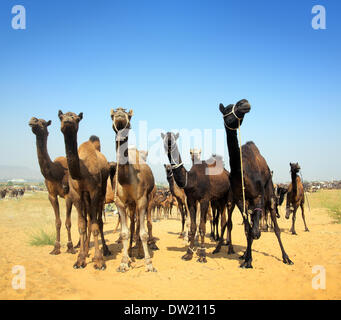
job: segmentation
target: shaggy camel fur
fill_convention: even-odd
[[[196,229],[196,214],[197,202],[200,202],[200,219],[199,232],[201,240],[200,247],[198,251],[198,262],[206,263],[206,253],[204,244],[205,242],[206,224],[207,212],[210,200],[219,202],[221,211],[229,201],[230,187],[229,174],[224,168],[223,164],[213,160],[203,161],[198,164],[194,164],[189,172],[184,168],[176,141],[180,135],[169,132],[166,134],[161,134],[164,144],[165,151],[171,165],[174,178],[178,186],[184,189],[187,197],[187,202],[190,213],[191,225],[189,236],[190,244],[186,254],[182,258],[185,260],[191,260],[194,252],[194,244]],[[230,238],[229,248],[230,252],[234,252],[231,239],[231,230],[229,227],[229,240]],[[232,226],[232,210],[229,210],[229,220]]]
[[[49,253],[55,255],[60,254],[60,234],[61,224],[59,204],[58,197],[65,198],[66,206],[66,217],[65,224],[68,236],[67,251],[69,253],[75,254],[76,252],[73,246],[71,235],[71,220],[72,200],[69,194],[69,190],[68,179],[69,175],[66,157],[58,157],[52,162],[48,153],[47,146],[47,141],[49,133],[48,128],[52,121],[47,121],[33,117],[28,123],[36,137],[36,143],[38,159],[41,172],[45,179],[45,184],[48,191],[48,197],[54,211],[55,215],[56,241],[53,250]]]
[[[308,232],[309,230],[306,223],[305,219],[304,208],[304,188],[301,180],[298,174],[300,167],[297,163],[290,163],[291,173],[291,183],[288,188],[287,196],[286,211],[286,219],[289,219],[291,213],[293,214],[292,219],[292,226],[290,230],[293,235],[297,235],[295,228],[296,214],[298,207],[301,207],[302,217],[305,227],[305,231]]]
[[[65,147],[69,172],[69,179],[70,191],[73,201],[78,213],[78,227],[80,235],[80,251],[77,260],[74,265],[75,269],[86,267],[86,258],[88,254],[90,235],[88,237],[86,232],[87,220],[87,212],[89,216],[89,227],[94,238],[95,252],[93,260],[95,269],[104,270],[106,267],[103,255],[109,255],[111,254],[105,242],[103,231],[102,213],[104,204],[107,181],[109,174],[109,165],[107,160],[104,155],[100,152],[100,143],[98,138],[94,136],[90,137],[90,140],[82,144],[77,149],[77,135],[79,127],[79,123],[83,117],[83,113],[77,114],[70,112],[64,114],[60,110],[58,114],[61,124],[61,131],[64,135]],[[99,250],[98,234],[101,233],[103,253]]]
[[[276,235],[282,252],[283,262],[287,264],[292,264],[283,247],[280,237],[280,230],[277,223],[276,210],[277,205],[275,193],[270,170],[266,162],[253,142],[248,142],[242,146],[242,153],[243,171],[245,186],[245,213],[244,211],[241,172],[241,162],[239,145],[237,137],[237,131],[240,124],[241,126],[245,114],[250,111],[251,107],[246,99],[238,101],[235,105],[229,105],[225,107],[221,103],[219,107],[223,115],[227,138],[227,143],[229,154],[231,171],[230,176],[230,180],[233,193],[234,201],[242,214],[247,242],[247,249],[242,257],[243,261],[240,267],[247,268],[252,268],[252,253],[251,248],[253,240],[260,238],[261,234],[259,227],[259,223],[263,210],[270,210],[272,220],[274,225],[274,230]]]
[[[128,253],[128,249],[129,231],[127,225],[127,219],[128,217],[127,208],[136,213],[140,224],[140,237],[143,246],[145,259],[146,271],[156,271],[153,267],[147,244],[148,239],[148,235],[145,229],[145,220],[149,207],[149,203],[153,194],[154,184],[154,178],[150,167],[145,163],[130,163],[128,157],[128,136],[131,125],[130,123],[133,111],[126,112],[122,107],[115,110],[111,110],[112,127],[116,134],[116,150],[118,166],[115,179],[117,183],[117,197],[115,202],[119,212],[121,220],[121,236],[123,244],[123,255],[120,266],[117,271],[122,272],[128,271],[130,267],[130,261]]]

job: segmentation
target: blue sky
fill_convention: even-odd
[[[109,160],[115,159],[114,136],[111,126],[110,109],[118,106],[135,109],[132,125],[136,129],[140,120],[147,120],[149,130],[160,128],[166,131],[174,129],[223,129],[222,117],[218,109],[219,103],[229,104],[245,98],[250,101],[252,109],[245,119],[242,129],[243,141],[254,140],[274,173],[274,181],[289,181],[289,162],[299,162],[305,179],[341,179],[340,149],[341,53],[341,2],[337,0],[257,1],[202,0],[88,1],[37,1],[1,0],[0,5],[0,129],[1,165],[20,165],[38,169],[34,136],[27,124],[31,116],[52,120],[48,147],[52,158],[65,154],[63,138],[57,113],[59,109],[85,114],[79,132],[79,143],[86,140],[94,133],[101,138],[103,152]],[[311,27],[312,7],[317,4],[324,5],[327,13],[327,30],[315,30]],[[18,3],[26,7],[26,30],[14,30],[11,26],[11,8]],[[223,138],[225,163],[229,170],[226,142]],[[164,180],[163,171],[155,170],[156,180]],[[182,157],[189,160],[189,152]]]

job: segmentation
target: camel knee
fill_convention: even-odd
[[[145,231],[141,231],[140,234],[141,241],[143,241],[143,242],[148,240],[148,235]]]
[[[128,240],[129,238],[129,232],[127,231],[122,231],[121,234],[121,239],[124,240]]]
[[[65,224],[65,226],[68,231],[71,230],[71,221],[66,221]]]

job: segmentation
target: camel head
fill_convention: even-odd
[[[164,164],[164,165],[166,172],[167,179],[171,178],[173,175],[173,174],[172,170],[171,165],[167,164],[169,165]]]
[[[238,128],[238,121],[240,121],[240,125],[242,122],[245,114],[249,112],[251,108],[250,104],[249,103],[246,99],[241,99],[243,100],[238,101],[235,105],[231,104],[225,107],[224,106],[223,104],[220,104],[219,107],[220,110],[223,115],[224,119],[224,123],[226,127],[233,130]]]
[[[117,134],[118,132],[118,131],[131,128],[130,122],[133,115],[133,109],[128,112],[124,109],[119,107],[115,110],[111,108],[111,113],[112,125],[113,129]]]
[[[284,187],[278,187],[276,191],[276,195],[278,200],[278,205],[281,206],[284,200],[284,197],[287,192],[288,192],[288,188]]]
[[[298,163],[290,163],[291,172],[296,174],[297,173],[299,172],[301,168],[300,167]]]
[[[75,133],[78,132],[79,124],[79,123],[83,118],[83,113],[81,113],[78,115],[72,112],[68,112],[64,114],[62,114],[64,113],[60,110],[59,109],[58,116],[61,122],[61,130],[63,134],[69,132]]]
[[[48,131],[47,127],[51,124],[51,120],[47,121],[46,121],[43,119],[38,119],[34,117],[32,117],[29,122],[29,126],[31,127],[32,131],[35,135],[44,136],[48,136]]]
[[[201,153],[202,151],[200,147],[200,149],[196,148],[192,149],[190,149],[190,153],[192,162],[194,164],[201,163]]]
[[[164,147],[167,154],[169,150],[170,151],[173,150],[175,145],[176,145],[176,141],[179,137],[179,133],[173,134],[175,133],[169,132],[165,133],[167,134],[161,133],[161,137],[163,141],[164,145]]]

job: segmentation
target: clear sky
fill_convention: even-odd
[[[59,110],[85,113],[79,131],[79,143],[86,140],[94,133],[101,138],[103,152],[109,160],[115,159],[114,134],[111,127],[110,108],[120,106],[134,110],[132,128],[139,128],[139,121],[147,121],[148,132],[154,129],[171,130],[179,129],[223,130],[223,121],[218,108],[219,103],[230,104],[244,98],[250,100],[252,110],[245,118],[242,129],[243,141],[253,140],[274,172],[274,181],[289,181],[289,162],[300,162],[305,180],[326,179],[341,179],[340,149],[341,91],[341,2],[337,0],[292,0],[288,1],[252,0],[247,1],[217,0],[114,0],[110,1],[52,0],[47,1],[29,0],[0,0],[0,144],[1,152],[0,165],[26,166],[38,170],[34,136],[27,123],[32,116],[52,120],[48,144],[51,159],[65,154],[64,143],[57,114]],[[11,9],[16,3],[26,7],[26,30],[14,30],[11,25]],[[314,30],[310,24],[314,15],[310,12],[315,4],[325,5],[327,30]],[[223,146],[226,166],[229,170],[226,139],[217,141]],[[156,170],[156,181],[164,180],[163,171]],[[189,150],[182,157],[188,162]],[[211,151],[203,149],[206,159]]]

